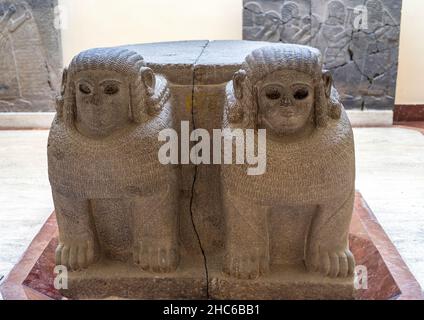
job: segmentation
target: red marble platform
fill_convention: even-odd
[[[368,271],[368,289],[357,290],[357,299],[366,300],[385,300],[389,299],[404,300],[423,300],[424,296],[420,286],[404,262],[396,249],[361,196],[357,193],[355,201],[355,208],[351,226],[350,243],[351,249],[356,258],[357,264],[366,266]],[[57,226],[54,214],[52,214],[26,251],[21,260],[14,268],[0,288],[4,299],[17,300],[32,300],[65,299],[53,286],[54,253],[57,243]]]
[[[396,105],[394,109],[394,122],[398,122],[402,121],[406,122],[411,121],[424,121],[424,105]]]

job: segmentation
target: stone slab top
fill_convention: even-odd
[[[239,40],[220,40],[216,41],[200,40],[188,41],[165,42],[141,44],[129,45],[121,46],[124,48],[135,51],[142,55],[148,66],[152,68],[155,72],[164,74],[172,83],[180,85],[209,85],[225,83],[231,80],[234,73],[239,69],[245,58],[250,52],[258,48],[274,44],[267,42],[262,42]]]
[[[275,43],[252,41],[225,40],[223,41],[210,41],[199,58],[196,65],[195,74],[196,84],[201,85],[219,84],[230,81],[232,78],[234,73],[239,70],[247,55],[248,55],[254,50],[262,47],[276,45]]]
[[[163,42],[131,45],[121,46],[124,48],[135,51],[142,55],[148,66],[158,73],[164,74],[172,83],[182,85],[193,85],[193,67],[204,49],[208,42],[207,40],[199,40],[197,41],[189,41]]]

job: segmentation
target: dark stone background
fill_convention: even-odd
[[[10,23],[24,16],[28,10],[33,17],[25,21],[14,31],[9,31],[5,24],[1,25],[0,44],[0,112],[29,112],[54,111],[54,97],[57,91],[63,62],[60,31],[54,26],[55,16],[55,9],[58,4],[58,0],[0,0],[0,21],[12,3],[16,6],[17,11],[11,18]]]
[[[244,0],[243,21],[243,39],[303,44],[319,48],[323,53],[326,69],[331,70],[335,81],[335,85],[342,97],[343,103],[347,109],[394,109],[397,74],[402,0],[334,0],[330,1],[320,0]]]

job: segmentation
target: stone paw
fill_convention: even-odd
[[[179,262],[179,252],[177,247],[168,245],[169,246],[158,244],[148,244],[144,242],[140,242],[134,249],[133,255],[134,263],[138,265],[145,271],[153,273],[169,273],[174,271],[177,269]]]
[[[326,276],[334,278],[339,277],[341,278],[346,277],[353,275],[355,266],[355,261],[353,255],[349,249],[341,250],[326,250],[321,248],[312,251],[307,255],[306,260],[306,267],[308,271],[313,272],[318,272]]]
[[[224,264],[223,272],[230,276],[239,279],[252,280],[258,278],[269,270],[269,261],[265,256],[261,255],[253,254],[235,253],[231,253],[226,255],[225,259]]]
[[[76,271],[84,269],[94,262],[95,258],[95,252],[94,241],[85,239],[83,240],[79,240],[61,241],[58,246],[56,250],[55,255],[56,265],[62,265],[66,267],[71,271]]]

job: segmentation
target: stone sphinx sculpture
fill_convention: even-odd
[[[160,273],[173,271],[178,265],[179,256],[177,236],[178,231],[177,200],[177,176],[174,168],[161,166],[156,157],[160,146],[157,138],[159,130],[174,126],[167,82],[163,76],[156,75],[146,65],[141,55],[130,50],[116,49],[94,49],[83,52],[76,56],[64,73],[61,96],[57,100],[57,115],[52,126],[48,144],[49,175],[60,234],[59,245],[56,251],[56,263],[67,267],[71,270],[81,270],[102,257],[123,261],[134,260],[143,270]]]
[[[147,44],[89,50],[77,55],[64,73],[61,92],[57,100],[57,115],[52,126],[48,146],[49,172],[59,229],[59,242],[56,252],[56,264],[69,268],[69,288],[60,292],[71,298],[97,298],[114,297],[152,299],[214,299],[351,298],[353,294],[353,277],[354,259],[348,248],[348,234],[354,195],[354,154],[352,130],[329,73],[323,70],[319,50],[303,46],[239,41],[193,42]],[[232,132],[224,129],[252,129],[255,135],[259,129],[266,129],[266,171],[249,176],[249,163],[229,165],[200,164],[162,165],[158,154],[165,142],[160,137],[163,129],[173,129],[179,145],[178,136],[189,136],[191,130],[200,129],[215,140],[215,129],[220,132],[217,140]],[[189,122],[189,130],[177,132],[181,121]],[[181,146],[178,157],[184,158]],[[260,143],[255,141],[254,151]]]
[[[227,104],[224,117],[224,128],[267,129],[267,172],[261,176],[248,176],[244,166],[222,166],[222,188],[224,213],[226,220],[226,250],[223,269],[230,276],[241,279],[255,279],[269,272],[270,266],[282,252],[273,252],[270,256],[270,248],[278,248],[279,244],[287,242],[280,264],[298,264],[301,269],[304,261],[309,271],[318,271],[327,277],[351,277],[354,269],[354,259],[348,247],[348,232],[354,203],[354,145],[351,127],[328,72],[322,70],[322,59],[319,51],[310,47],[280,44],[255,50],[249,55],[227,88]]]

